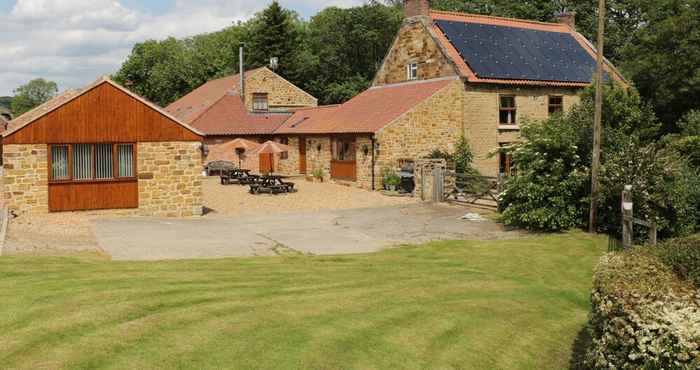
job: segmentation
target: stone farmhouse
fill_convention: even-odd
[[[105,77],[80,90],[69,90],[38,107],[14,119],[2,135],[4,204],[11,210],[21,213],[38,213],[81,210],[118,209],[127,214],[174,217],[201,215],[203,210],[201,168],[203,135],[159,108]]]
[[[241,99],[234,77],[211,82],[167,108],[179,118],[201,105],[208,106],[217,98],[220,106],[198,116],[200,121],[182,118],[207,134],[207,143],[214,144],[237,137],[274,138],[293,147],[292,151],[277,160],[273,170],[291,175],[306,174],[321,170],[325,178],[348,182],[367,189],[377,189],[382,187],[381,173],[386,169],[396,169],[426,156],[435,150],[452,151],[462,135],[468,140],[475,155],[475,166],[483,175],[492,176],[511,173],[511,159],[498,149],[519,140],[520,125],[528,121],[545,119],[550,115],[565,111],[578,102],[581,90],[591,84],[595,68],[595,47],[575,30],[575,15],[561,14],[559,23],[550,23],[430,10],[427,0],[406,0],[405,5],[406,17],[370,88],[342,105],[315,107],[316,100],[285,82],[254,87],[251,81]],[[606,60],[605,77],[626,85],[620,73]],[[246,71],[246,81],[257,74],[267,76],[273,81],[283,80],[269,71]],[[220,85],[214,97],[199,90],[209,91]],[[266,94],[268,103],[260,101]]]

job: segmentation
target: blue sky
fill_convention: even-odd
[[[32,79],[41,77],[56,81],[61,90],[83,86],[105,74],[110,74],[117,70],[135,43],[150,39],[160,39],[170,36],[181,37],[218,30],[236,21],[247,19],[270,4],[271,0],[31,0],[0,0],[0,96],[11,95],[14,89]],[[367,0],[280,0],[282,6],[296,11],[307,19],[326,6],[348,7],[362,4]]]

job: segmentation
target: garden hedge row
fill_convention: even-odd
[[[656,254],[682,278],[690,281],[694,283],[696,288],[700,288],[700,235],[696,236],[671,240],[660,245],[656,250]]]
[[[700,369],[700,296],[697,289],[689,282],[679,279],[672,269],[650,250],[635,249],[631,251],[608,254],[603,257],[596,269],[592,294],[592,310],[589,328],[592,342],[586,354],[586,364],[593,368],[608,369]]]

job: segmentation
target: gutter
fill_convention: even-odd
[[[373,191],[377,190],[375,188],[375,144],[376,140],[374,135],[370,136],[371,142],[371,151],[372,155],[371,160],[371,179],[372,183],[371,186],[371,190]]]

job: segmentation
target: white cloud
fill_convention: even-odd
[[[101,75],[115,72],[126,57],[135,43],[150,39],[160,39],[170,36],[181,37],[219,30],[237,21],[246,19],[267,6],[270,1],[230,0],[174,0],[169,10],[162,14],[149,14],[127,7],[121,0],[17,0],[9,13],[0,13],[0,96],[11,95],[14,88],[32,79],[41,77],[56,81],[61,89],[80,87],[96,79]],[[326,6],[349,6],[361,4],[366,0],[281,0],[283,6],[301,11],[317,11]]]

